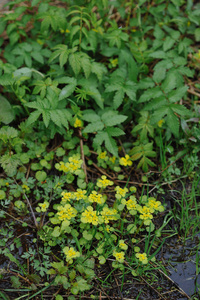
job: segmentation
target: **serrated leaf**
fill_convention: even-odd
[[[88,111],[85,113],[84,111],[83,114],[82,119],[89,122],[96,122],[101,120],[99,116],[93,111]]]
[[[124,131],[119,128],[113,127],[108,127],[107,129],[106,127],[106,132],[111,136],[118,136],[126,134],[124,132]]]
[[[96,121],[98,122],[92,123],[88,125],[84,128],[83,133],[91,133],[95,132],[100,131],[104,128],[104,124],[100,121]]]
[[[101,146],[105,138],[105,135],[106,133],[102,131],[99,131],[96,135],[93,140],[93,145],[95,149],[96,147],[96,149],[100,146]]]
[[[14,119],[14,113],[12,107],[8,101],[7,99],[0,95],[0,123],[3,122],[1,123],[7,124],[11,123]]]
[[[163,118],[168,112],[168,105],[164,106],[163,106],[155,111],[151,116],[151,120],[152,124],[156,123],[162,119],[163,119]]]
[[[50,120],[50,112],[46,110],[43,110],[42,113],[43,120],[46,127],[47,128],[49,124]]]
[[[44,64],[44,59],[42,55],[40,53],[35,51],[36,52],[31,52],[31,55],[34,59],[42,64]]]
[[[175,43],[175,40],[173,39],[169,36],[167,36],[163,44],[163,49],[165,52],[172,48]]]
[[[77,84],[77,80],[75,78],[71,78],[70,83],[62,89],[59,96],[59,100],[61,100],[69,97],[75,90]]]
[[[190,110],[189,110],[183,105],[177,104],[173,104],[169,106],[171,107],[170,108],[176,113],[182,116],[190,115],[191,114]]]
[[[113,115],[109,112],[107,112],[102,115],[102,120],[105,124],[107,126],[114,126],[120,124],[126,120],[127,118],[127,116],[121,115]]]
[[[71,65],[72,69],[76,76],[80,73],[81,67],[79,55],[79,53],[72,53],[71,55],[70,53],[69,59],[70,67]]]
[[[117,91],[114,96],[113,101],[113,107],[116,109],[122,104],[124,97],[125,94],[123,90],[121,89]]]
[[[177,77],[175,73],[176,72],[168,72],[166,79],[164,81],[161,86],[165,93],[167,93],[174,89],[177,85]]]
[[[179,101],[185,94],[186,96],[187,89],[188,91],[188,86],[183,86],[181,87],[176,89],[176,90],[169,93],[168,96],[169,101],[172,103]]]
[[[138,103],[146,102],[153,98],[157,98],[163,95],[163,94],[159,86],[152,88],[145,91],[144,92],[140,98],[139,99]]]
[[[160,50],[155,52],[154,52],[150,54],[149,53],[149,57],[161,59],[163,59],[167,58],[167,56],[165,52]]]
[[[108,151],[116,157],[118,157],[118,150],[116,142],[106,131],[104,138],[105,140],[105,146]]]
[[[31,125],[31,124],[36,122],[39,118],[39,116],[40,116],[42,112],[40,111],[35,111],[31,113],[27,120],[27,126]]]
[[[178,118],[170,108],[169,107],[167,115],[167,119],[166,122],[172,132],[175,136],[176,137],[180,136],[179,135],[179,123]]]

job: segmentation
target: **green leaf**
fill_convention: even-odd
[[[117,91],[114,96],[113,101],[113,107],[116,109],[122,104],[124,97],[125,94],[123,90],[121,89]]]
[[[165,80],[164,81],[161,86],[165,93],[167,93],[174,89],[176,87],[177,83],[177,77],[175,72],[168,72],[168,73]]]
[[[79,53],[73,53],[71,54],[70,54],[69,58],[69,62],[72,68],[72,69],[76,76],[80,73],[81,67],[80,58]]]
[[[96,121],[98,122],[92,123],[88,125],[84,128],[83,133],[91,133],[95,132],[100,131],[104,128],[104,124],[100,121]]]
[[[195,38],[195,39],[198,43],[200,40],[200,28],[196,28],[194,32]]]
[[[0,95],[0,123],[3,122],[1,123],[7,124],[11,123],[14,119],[14,113],[12,107],[8,101],[7,99]]]
[[[139,99],[138,103],[139,101],[139,103],[146,102],[153,98],[157,98],[161,96],[162,94],[163,96],[163,94],[159,86],[152,88],[145,91]]]
[[[167,58],[167,56],[165,52],[160,50],[155,52],[154,52],[150,54],[149,53],[149,57],[161,59],[163,59]]]
[[[191,113],[190,110],[189,110],[183,105],[177,104],[173,104],[169,106],[171,107],[170,108],[176,113],[182,116],[187,116],[188,114],[188,117]]]
[[[183,86],[179,88],[178,87],[175,91],[171,91],[168,95],[168,98],[171,103],[173,103],[179,101],[181,99],[182,99],[183,96],[186,95],[187,89],[188,91],[188,86]]]
[[[83,112],[83,114],[82,119],[89,122],[96,122],[101,120],[101,118],[92,110],[87,110]]]
[[[62,89],[59,96],[59,100],[61,100],[69,97],[75,90],[77,84],[77,80],[74,78],[69,78],[68,81],[69,84]]]
[[[119,128],[113,127],[108,127],[107,129],[106,127],[106,132],[111,136],[118,136],[126,134],[124,132],[124,131]]]
[[[104,135],[105,142],[105,146],[108,151],[116,157],[118,157],[118,150],[116,142],[106,131],[105,133],[105,137]]]
[[[168,111],[167,115],[167,119],[166,122],[172,132],[175,136],[176,137],[180,136],[179,135],[179,123],[178,118],[174,113],[172,110],[172,109],[169,108]]]
[[[31,52],[31,55],[34,59],[42,64],[44,64],[44,59],[42,55],[38,52]]]
[[[31,124],[36,122],[39,118],[39,116],[40,116],[42,112],[40,111],[35,111],[31,113],[27,120],[27,126],[31,125]]]
[[[175,43],[175,40],[173,39],[169,36],[167,36],[163,44],[163,49],[165,52],[172,48]]]
[[[120,124],[126,120],[127,118],[127,116],[122,115],[118,115],[114,112],[113,111],[109,111],[105,113],[102,116],[102,120],[106,126],[114,126]]]

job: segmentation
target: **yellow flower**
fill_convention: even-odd
[[[125,258],[124,256],[124,252],[118,252],[114,251],[113,254],[113,255],[116,259],[118,261],[121,263],[123,263]]]
[[[130,199],[126,201],[126,205],[128,210],[135,210],[136,211],[138,207],[137,200],[136,202],[136,197],[134,196],[130,196]]]
[[[114,59],[111,59],[110,62],[112,66],[112,67],[116,67],[118,64],[118,58]]]
[[[77,118],[76,119],[74,125],[75,128],[80,127],[82,127],[83,123],[82,120],[81,120]]]
[[[23,190],[28,191],[31,189],[25,184],[23,184],[22,187]]]
[[[74,258],[76,258],[80,256],[80,252],[76,251],[75,250],[73,247],[65,247],[64,246],[63,251],[66,256],[66,261],[70,263],[72,263]]]
[[[124,250],[127,250],[128,248],[129,247],[125,244],[124,240],[120,240],[119,243],[119,247]]]
[[[164,211],[164,207],[162,205],[160,201],[156,201],[156,199],[152,197],[148,198],[148,204],[147,202],[146,206],[152,208],[154,210],[160,211],[160,212]]]
[[[77,212],[78,211],[69,204],[65,204],[64,206],[60,205],[57,209],[58,209],[57,215],[59,220],[63,221],[64,220],[69,220],[76,216]]]
[[[98,225],[98,219],[97,212],[92,210],[94,209],[90,206],[88,206],[86,210],[82,213],[81,218],[81,222],[84,223],[92,223],[94,225]]]
[[[83,200],[87,199],[86,193],[88,192],[85,190],[77,189],[76,193],[75,191],[74,194],[74,199],[77,200]]]
[[[159,128],[160,127],[161,129],[162,125],[166,122],[164,121],[166,120],[163,119],[159,120],[157,124]]]
[[[98,155],[97,159],[102,159],[103,160],[107,158],[107,152],[105,151],[103,152],[102,152]]]
[[[128,192],[128,188],[123,188],[125,189],[118,187],[120,186],[116,186],[115,189],[116,192],[115,197],[118,199],[124,198],[125,197],[127,192]]]
[[[142,206],[144,207],[138,207],[138,211],[139,211],[141,215],[140,214],[140,219],[145,220],[150,220],[154,217],[153,216],[151,213],[155,212],[153,211],[155,210],[146,206]]]
[[[49,206],[49,204],[46,200],[44,203],[40,203],[38,204],[41,208],[40,207],[41,212],[46,212]]]
[[[142,261],[142,264],[147,264],[148,262],[147,256],[146,253],[140,254],[142,253],[136,253],[136,257],[138,258],[141,263]]]
[[[110,162],[114,164],[116,160],[116,157],[114,156],[112,157],[109,158],[109,160],[112,161]]]
[[[106,224],[108,224],[110,220],[117,220],[118,218],[117,214],[117,210],[112,208],[104,207],[102,211],[101,210],[101,215],[103,219],[103,222]]]
[[[97,193],[96,191],[92,191],[92,192],[88,197],[88,201],[93,203],[95,202],[99,204],[103,204],[105,201],[105,200],[102,195]]]
[[[96,185],[101,188],[105,188],[110,185],[113,185],[114,183],[112,181],[108,180],[106,176],[104,175],[100,177],[102,178],[97,180],[97,184]]]
[[[64,190],[61,194],[62,198],[62,203],[64,203],[70,201],[73,197],[71,192],[64,192]]]
[[[127,166],[131,166],[132,165],[132,161],[130,160],[130,156],[129,155],[125,155],[125,157],[121,157],[119,161],[120,165]]]

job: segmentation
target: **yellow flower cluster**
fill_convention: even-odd
[[[137,203],[136,197],[134,196],[130,196],[129,200],[126,201],[126,205],[128,210],[131,211],[132,216],[133,215],[137,213],[137,210],[139,206]]]
[[[116,259],[118,261],[121,263],[123,263],[125,258],[124,255],[126,254],[122,251],[123,252],[118,252],[114,251],[113,254],[113,255]]]
[[[77,171],[81,169],[81,166],[83,162],[80,158],[80,155],[78,154],[74,154],[73,156],[69,157],[69,161],[65,163],[61,161],[61,162],[55,165],[56,169],[59,169],[57,170],[62,171],[66,173],[69,172],[72,174],[76,174],[77,176]]]
[[[107,160],[108,159],[107,152],[108,151],[103,151],[105,152],[100,152],[97,158],[98,159],[106,160],[105,159]]]
[[[102,178],[97,180],[97,184],[96,185],[101,188],[103,189],[107,187],[108,186],[110,186],[114,184],[113,181],[108,180],[106,176],[104,175],[101,177]]]
[[[123,166],[131,166],[132,165],[132,161],[130,160],[130,156],[129,155],[125,155],[125,157],[121,157],[119,161],[119,164]]]
[[[143,254],[139,253],[136,253],[136,257],[138,258],[141,263],[142,261],[142,264],[147,264],[148,262],[147,256],[146,253],[141,253]]]
[[[146,206],[156,211],[162,212],[164,211],[164,207],[162,205],[160,201],[156,201],[156,199],[152,197],[148,198],[148,204],[147,202]]]
[[[40,206],[40,211],[42,212],[46,212],[49,206],[49,203],[46,201],[43,202],[45,203],[39,203],[38,206]]]
[[[78,189],[76,190],[78,191],[74,192],[73,197],[74,200],[79,200],[83,199],[83,200],[87,199],[86,193],[88,192],[85,190]]]
[[[157,124],[159,128],[160,127],[161,129],[162,125],[166,122],[164,121],[166,120],[163,119],[159,120]]]
[[[65,203],[70,201],[73,197],[72,193],[70,192],[64,192],[64,190],[61,194],[62,198],[62,203]]]
[[[81,218],[81,222],[84,223],[90,223],[94,225],[98,225],[99,221],[98,219],[97,212],[95,211],[93,211],[93,207],[89,206],[88,206],[84,212],[82,213]]]
[[[76,216],[77,212],[77,210],[69,204],[65,204],[64,206],[60,205],[56,208],[58,209],[57,215],[59,220],[63,221],[67,219],[67,220],[71,220],[72,218]]]
[[[153,214],[154,210],[153,209],[146,206],[141,207],[140,205],[138,208],[138,210],[140,214],[140,219],[145,220],[149,220],[153,218],[152,212]]]
[[[78,127],[82,127],[83,125],[83,124],[82,120],[81,120],[77,118],[76,118],[74,123],[74,127],[77,128]]]
[[[102,194],[98,194],[96,191],[92,191],[92,192],[88,197],[88,201],[92,203],[94,203],[94,202],[99,204],[103,204],[105,201],[105,200]]]
[[[124,198],[126,195],[128,191],[128,188],[124,188],[124,189],[119,187],[118,185],[115,189],[116,192],[115,197],[118,199]]]
[[[127,250],[128,248],[129,247],[125,244],[124,240],[120,240],[119,243],[119,247],[124,250]]]
[[[108,208],[106,205],[101,212],[102,219],[103,219],[102,221],[106,224],[108,224],[110,220],[116,220],[118,219],[117,210],[112,208]]]
[[[72,263],[74,258],[76,258],[80,256],[80,252],[76,251],[75,250],[73,247],[65,247],[64,246],[63,251],[66,256],[66,261],[70,263]]]

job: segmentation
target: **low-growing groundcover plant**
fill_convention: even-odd
[[[166,270],[156,260],[156,255],[163,245],[165,238],[175,234],[169,225],[172,218],[177,219],[157,195],[165,185],[176,181],[178,176],[198,181],[200,139],[198,98],[199,94],[199,50],[196,44],[200,39],[200,5],[191,1],[105,1],[78,1],[63,0],[58,2],[37,0],[27,1],[16,0],[8,3],[9,11],[2,13],[0,21],[0,90],[0,162],[2,173],[0,180],[1,228],[2,239],[0,253],[6,262],[0,275],[2,280],[9,278],[12,290],[3,290],[0,295],[6,300],[9,292],[17,293],[15,299],[45,298],[45,293],[51,293],[52,299],[75,299],[81,297],[100,298],[102,291],[109,300],[108,282],[114,281],[118,287],[117,296],[122,297],[123,284],[128,278],[137,282],[143,281],[148,286],[155,284]],[[191,210],[198,214],[199,206],[190,200]],[[198,229],[188,225],[187,234],[194,234]],[[188,204],[182,201],[182,211],[189,210]],[[153,292],[160,297],[159,284]],[[94,283],[102,286],[102,290],[95,289]],[[141,297],[138,292],[134,297]]]

